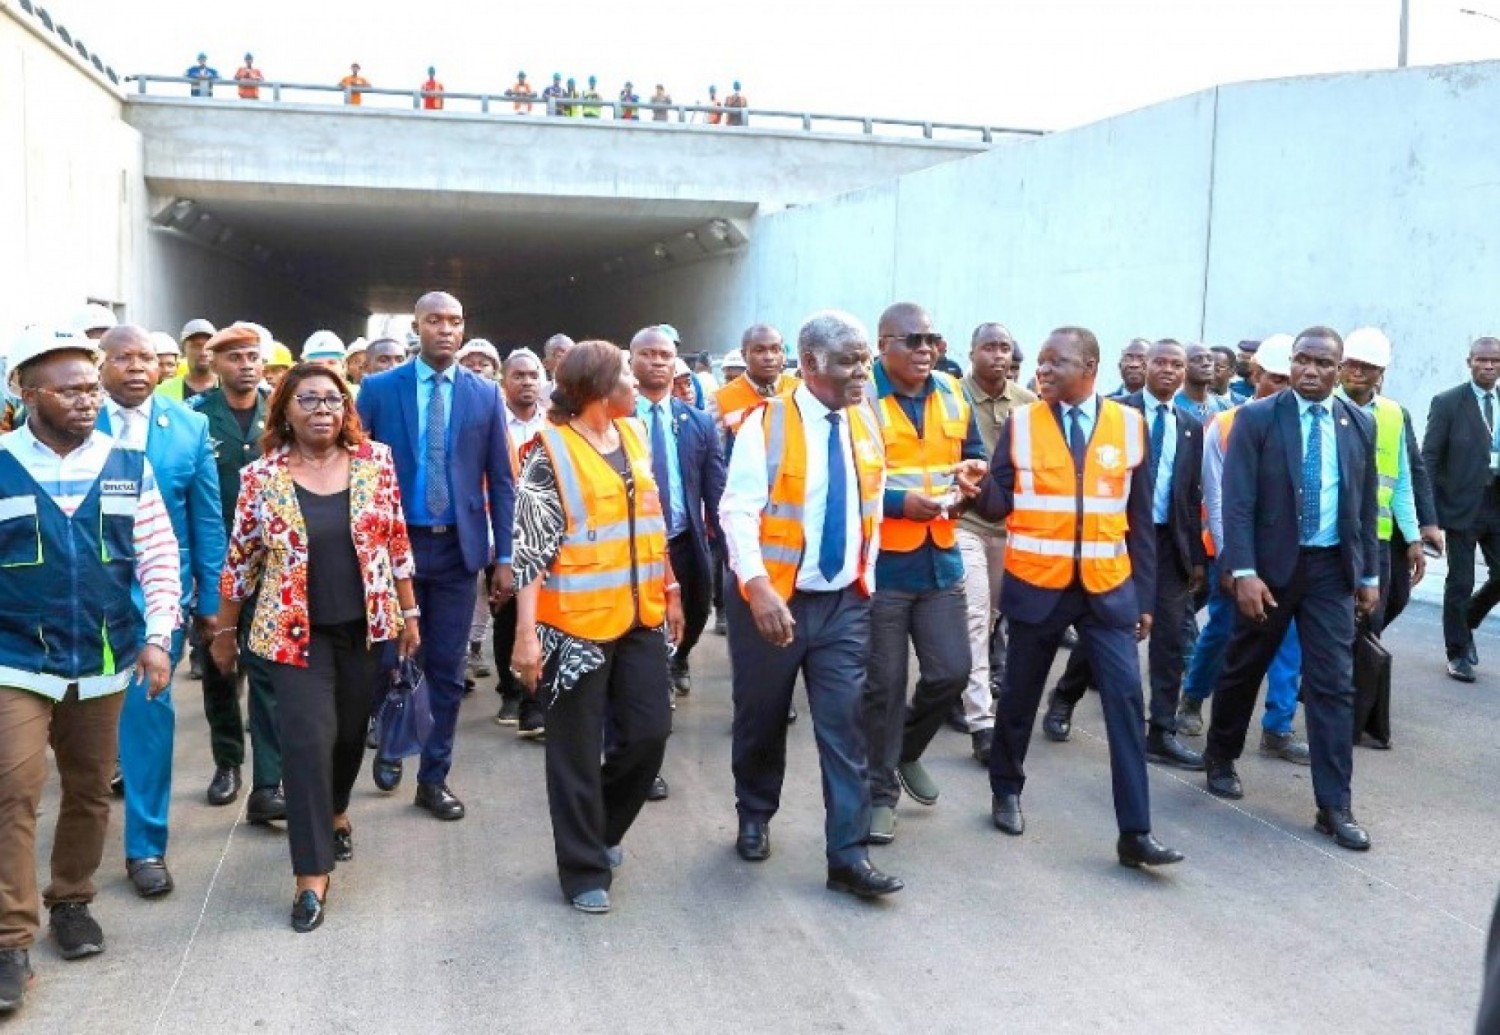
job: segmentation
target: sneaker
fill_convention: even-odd
[[[65,902],[52,906],[50,910],[50,927],[61,957],[70,960],[104,952],[104,938],[101,927],[90,914],[87,903]]]
[[[466,676],[475,679],[486,678],[491,675],[491,670],[483,658],[480,645],[477,641],[470,641],[466,664]]]
[[[525,711],[519,718],[517,732],[518,738],[531,739],[539,739],[545,737],[545,714],[540,707],[534,707]]]
[[[895,808],[888,806],[873,806],[871,810],[871,820],[868,838],[869,843],[881,845],[890,843],[894,840],[896,823],[896,817]]]
[[[503,699],[495,720],[500,726],[513,726],[518,725],[520,705],[519,699],[507,697]]]
[[[1298,740],[1292,732],[1274,733],[1268,730],[1263,730],[1260,746],[1260,753],[1279,758],[1297,765],[1307,766],[1311,764],[1309,748],[1305,741]]]
[[[7,1013],[16,1010],[22,1005],[26,992],[34,981],[34,975],[29,962],[29,952],[24,949],[0,950],[0,1013]]]
[[[940,789],[920,761],[913,761],[899,764],[896,768],[896,774],[898,781],[907,794],[922,805],[930,806],[936,803],[940,794]]]
[[[1176,731],[1179,735],[1196,737],[1203,734],[1202,701],[1184,695],[1181,699],[1175,716],[1176,724]]]

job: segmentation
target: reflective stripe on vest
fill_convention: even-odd
[[[617,639],[636,624],[655,628],[665,620],[665,522],[643,432],[634,421],[615,421],[634,484],[634,503],[620,474],[579,434],[567,426],[542,429],[533,441],[549,453],[565,517],[564,536],[538,596],[537,620],[578,638],[601,642]],[[635,534],[631,536],[632,514]]]
[[[747,374],[742,374],[714,393],[715,401],[721,422],[732,436],[748,415],[767,400],[749,379]],[[798,382],[796,378],[785,374],[779,376],[773,398],[785,395],[794,390]]]
[[[783,600],[790,601],[795,589],[805,550],[805,491],[807,471],[807,447],[801,412],[792,395],[784,395],[764,402],[763,430],[766,445],[768,500],[760,521],[760,553],[771,585]],[[884,465],[877,435],[865,406],[846,408],[858,484],[861,533],[861,554],[856,573],[856,584],[867,597],[870,592],[869,574],[873,570],[875,530],[880,519]],[[742,584],[741,593],[749,598]]]
[[[933,374],[934,386],[925,399],[921,437],[893,393],[877,401],[872,410],[886,450],[886,489],[919,493],[930,498],[939,498],[948,492],[953,484],[949,471],[960,461],[970,422],[970,405],[955,381],[944,373]],[[897,553],[913,552],[925,543],[929,535],[937,547],[950,550],[956,544],[955,519],[942,516],[926,523],[901,518],[885,517],[881,529],[881,550]]]
[[[1127,549],[1127,507],[1133,472],[1142,464],[1147,452],[1146,425],[1138,410],[1101,398],[1093,432],[1087,446],[1081,484],[1060,425],[1049,404],[1039,401],[1011,411],[1011,457],[1015,472],[1014,508],[1007,520],[1006,572],[1029,584],[1048,589],[1064,589],[1073,583],[1075,568],[1086,591],[1103,593],[1124,583],[1132,571]]]
[[[1378,538],[1387,542],[1392,538],[1394,527],[1393,503],[1400,467],[1400,453],[1404,436],[1404,417],[1400,405],[1388,399],[1376,396],[1374,417],[1376,428],[1376,465],[1378,480],[1377,498],[1378,510]]]

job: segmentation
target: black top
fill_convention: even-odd
[[[350,512],[350,494],[348,489],[329,495],[316,494],[297,484],[296,492],[306,530],[309,561],[308,580],[309,619],[312,626],[338,625],[363,620],[365,615],[363,582],[353,540]]]
[[[243,434],[248,434],[252,423],[255,418],[258,409],[257,405],[242,409],[231,407],[227,408],[238,423]]]

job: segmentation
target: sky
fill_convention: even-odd
[[[376,87],[416,88],[432,63],[449,91],[499,93],[522,68],[540,89],[556,71],[583,81],[596,74],[603,95],[613,97],[627,78],[644,97],[660,80],[679,103],[701,100],[714,83],[723,96],[739,78],[752,107],[937,120],[1011,127],[1062,130],[1221,83],[1395,66],[1401,0],[1177,0],[1151,3],[1132,0],[920,0],[911,4],[873,0],[762,0],[744,5],[676,2],[570,0],[556,15],[478,0],[388,4],[349,0],[260,0],[238,4],[175,0],[48,0],[52,15],[121,73],[182,74],[202,49],[222,74],[230,77],[248,48],[268,79],[336,83],[354,60]],[[1500,58],[1500,0],[1411,0],[1411,65]],[[1491,14],[1497,21],[1460,13],[1464,5]]]

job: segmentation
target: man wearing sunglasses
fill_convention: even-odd
[[[962,500],[974,495],[986,469],[984,447],[970,405],[958,381],[936,370],[939,340],[928,311],[910,302],[890,306],[880,318],[872,407],[886,447],[887,478],[872,607],[872,631],[864,703],[872,807],[870,841],[879,845],[895,839],[895,808],[901,788],[922,805],[935,805],[940,790],[920,762],[921,755],[966,686],[971,665],[963,561],[957,544],[955,514]],[[909,705],[907,697],[908,653],[914,646],[919,662],[918,679]]]

